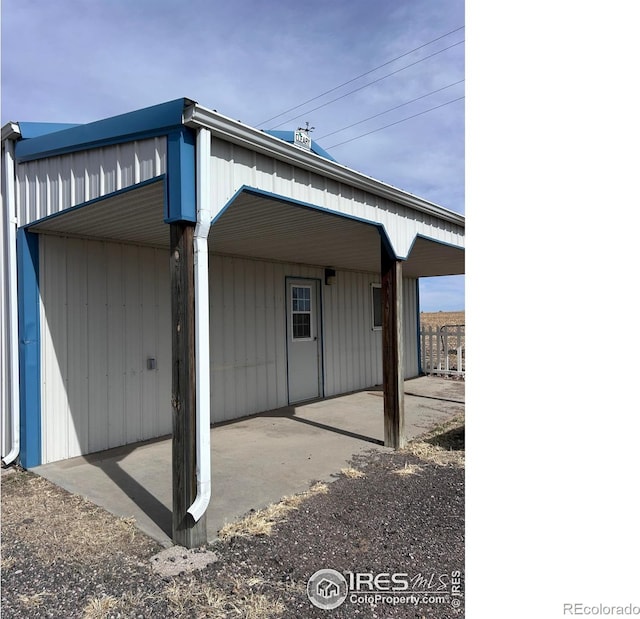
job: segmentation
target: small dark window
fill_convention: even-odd
[[[382,303],[381,288],[380,284],[371,284],[372,310],[372,330],[378,330],[382,329]]]

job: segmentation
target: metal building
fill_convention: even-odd
[[[2,448],[5,463],[17,459],[29,467],[176,432],[174,414],[182,397],[194,399],[194,418],[186,425],[200,447],[209,424],[316,398],[332,396],[385,382],[385,438],[394,447],[402,443],[402,379],[419,375],[417,278],[464,273],[464,217],[338,164],[303,132],[262,132],[184,98],[84,125],[10,123],[2,128],[2,177],[1,362]],[[198,461],[199,476],[208,464]]]

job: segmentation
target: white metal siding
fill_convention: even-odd
[[[16,165],[17,186],[16,195],[19,217],[19,225],[23,226],[66,209],[159,176],[166,172],[166,138],[158,137],[32,161]]]
[[[336,285],[324,286],[324,272],[322,268],[212,255],[210,271],[210,290],[212,387],[211,396],[212,421],[217,422],[288,405],[287,385],[286,312],[285,277],[321,279],[324,376],[324,396],[332,396],[382,383],[382,333],[372,329],[370,284],[380,282],[378,274],[344,271],[337,271]],[[412,377],[418,374],[417,362],[415,279],[405,279],[403,287],[406,377]]]
[[[171,366],[169,262],[166,250],[123,244],[40,235],[42,372],[42,463],[50,462],[171,433]],[[212,422],[218,422],[287,405],[286,300],[286,277],[321,279],[325,397],[382,383],[382,333],[371,328],[371,283],[379,283],[379,274],[338,270],[335,286],[324,286],[324,269],[210,254]],[[416,348],[415,279],[403,280],[406,376],[417,375]],[[157,370],[146,370],[147,357],[157,358]]]
[[[464,247],[464,227],[455,224],[349,186],[277,160],[265,156],[217,138],[212,138],[212,161],[211,188],[214,199],[214,213],[223,208],[238,190],[245,185],[307,203],[339,213],[383,225],[398,256],[406,258],[417,234],[448,244]]]
[[[50,462],[171,433],[170,389],[171,385],[169,266],[167,251],[152,248],[40,235],[40,263],[42,362],[42,463]],[[157,370],[146,370],[147,357],[157,358]]]

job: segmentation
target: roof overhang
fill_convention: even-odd
[[[380,269],[381,235],[385,234],[384,229],[376,225],[246,190],[239,193],[212,225],[208,240],[209,252],[255,259],[378,273]],[[169,248],[169,228],[163,219],[165,194],[165,180],[159,179],[41,220],[30,227],[30,231],[73,237]],[[408,259],[403,264],[404,276],[415,277],[464,273],[464,250],[422,238],[417,238]]]

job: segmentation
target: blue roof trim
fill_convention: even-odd
[[[194,131],[185,127],[182,127],[168,134],[167,141],[167,199],[165,203],[165,223],[173,223],[182,221],[197,222],[196,203],[196,136]]]
[[[25,122],[19,122],[18,124],[20,129],[21,139],[29,139],[34,138],[64,130],[79,126],[78,124],[62,123]]]
[[[150,107],[90,123],[20,141],[15,145],[16,162],[23,162],[108,145],[165,134],[171,129],[181,125],[185,106],[191,102],[187,99],[182,98]]]
[[[280,139],[290,144],[294,144],[294,131],[266,130],[263,132]],[[320,156],[333,162],[337,162],[329,153],[322,148],[312,139],[311,144],[311,151]]]

